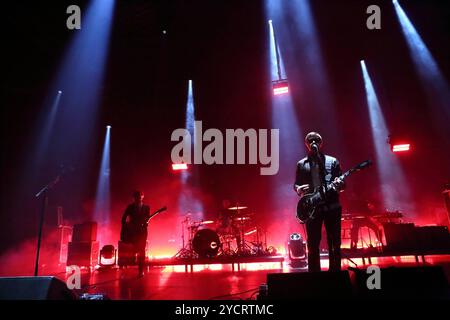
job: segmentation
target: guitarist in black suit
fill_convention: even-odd
[[[308,267],[309,271],[320,271],[320,253],[319,249],[321,237],[322,224],[325,224],[329,253],[329,271],[339,271],[341,268],[341,253],[340,249],[341,241],[341,224],[342,208],[339,201],[339,196],[338,192],[332,192],[326,199],[326,203],[317,208],[317,215],[306,222],[308,253]],[[339,162],[336,158],[326,155],[321,152],[323,141],[321,135],[316,132],[309,132],[305,138],[305,143],[308,149],[308,155],[297,163],[296,178],[294,188],[297,194],[301,196],[306,193],[312,192],[317,188],[321,186],[326,185],[334,181],[341,191],[344,187],[344,182],[338,178],[342,174]]]
[[[128,205],[122,217],[122,222],[121,241],[133,244],[136,252],[138,255],[139,277],[144,276],[145,251],[147,236],[147,220],[150,215],[150,207],[143,202],[144,194],[142,191],[134,191],[133,196],[134,202]]]

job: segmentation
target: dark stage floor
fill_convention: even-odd
[[[96,270],[92,272],[82,272],[82,293],[99,293],[107,295],[110,299],[155,300],[195,300],[200,299],[204,300],[213,299],[255,299],[259,286],[267,281],[267,273],[292,272],[305,272],[305,268],[291,268],[285,260],[282,270],[279,263],[242,264],[240,271],[232,271],[231,265],[198,265],[194,267],[194,272],[185,272],[185,266],[150,267],[143,278],[137,278],[137,270],[134,266],[123,270],[117,268]],[[406,257],[396,257],[374,258],[371,262],[381,267],[398,266],[420,266],[424,264],[415,262],[415,257],[410,256]],[[450,255],[444,256],[429,256],[425,259],[425,265],[443,265],[447,278],[450,282]],[[327,260],[322,260],[322,269],[327,270]],[[363,267],[361,259],[354,259],[359,267]],[[354,266],[344,261],[344,269]],[[58,277],[64,279],[65,275],[59,274]]]

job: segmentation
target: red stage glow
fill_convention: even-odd
[[[180,163],[176,164],[172,164],[172,168],[174,171],[183,170],[187,170],[188,168],[186,163]]]
[[[396,144],[392,145],[392,151],[395,152],[401,152],[410,151],[410,144],[408,143],[404,143],[406,144]]]

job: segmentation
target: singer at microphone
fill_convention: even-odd
[[[315,152],[316,153],[320,152],[319,151],[319,148],[315,141],[313,141],[310,146],[311,150]]]
[[[341,270],[341,254],[340,250],[341,222],[342,209],[339,199],[339,191],[328,193],[324,203],[316,208],[316,217],[307,221],[306,226],[308,253],[308,271],[313,272],[321,271],[320,256],[320,245],[322,225],[326,227],[329,256],[329,268],[332,272]],[[322,137],[318,132],[309,132],[305,138],[305,144],[308,150],[308,154],[304,158],[297,162],[296,178],[294,184],[294,190],[301,198],[306,194],[316,192],[331,184],[339,186],[338,190],[343,190],[345,186],[339,178],[342,174],[339,162],[335,157],[322,153],[323,142]]]

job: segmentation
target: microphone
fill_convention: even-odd
[[[319,149],[316,143],[314,141],[310,146],[312,150],[316,152],[316,154],[319,150]]]

